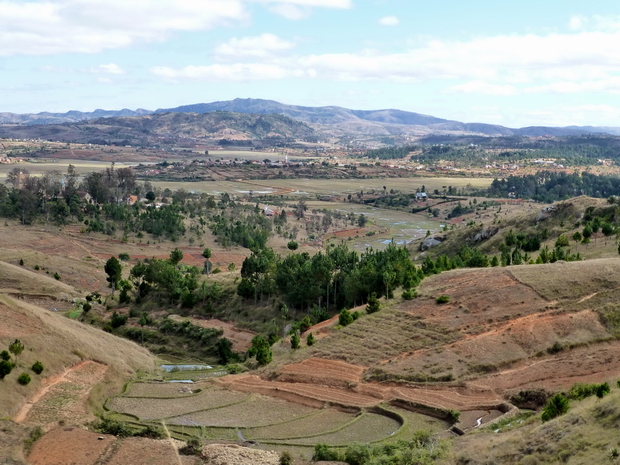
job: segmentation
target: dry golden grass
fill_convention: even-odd
[[[3,323],[0,329],[0,347],[5,348],[16,338],[20,339],[26,348],[18,358],[17,367],[2,381],[3,387],[0,391],[0,416],[12,416],[44,385],[46,378],[59,374],[67,368],[83,360],[91,359],[109,366],[104,381],[93,389],[90,394],[91,401],[95,405],[116,390],[125,378],[136,374],[136,370],[152,370],[156,367],[154,357],[136,344],[67,318],[58,314],[12,298],[5,295],[0,295],[0,319]],[[23,372],[30,372],[33,381],[26,386],[19,385],[15,379]],[[45,370],[41,375],[36,375],[29,369],[36,360],[43,362]]]

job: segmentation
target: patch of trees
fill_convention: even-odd
[[[400,159],[405,158],[413,151],[419,150],[418,146],[391,146],[384,148],[369,150],[365,152],[364,157],[374,159],[376,158],[384,160],[389,159]]]
[[[343,450],[319,443],[314,446],[313,461],[337,461],[344,462],[350,465],[380,464],[403,465],[416,464],[429,465],[444,457],[447,451],[447,446],[445,442],[437,438],[429,432],[421,430],[413,434],[412,438],[405,440],[401,439],[394,443],[376,444],[368,444],[354,443],[349,445]]]
[[[299,309],[308,309],[312,306],[341,309],[350,307],[367,302],[370,295],[393,297],[394,289],[401,286],[408,289],[417,285],[423,276],[410,260],[408,251],[391,243],[385,250],[379,251],[369,249],[361,254],[350,250],[344,245],[329,248],[326,253],[320,252],[311,257],[308,253],[291,254],[284,258],[279,257],[270,249],[255,250],[252,255],[244,260],[241,272],[242,279],[238,287],[238,294],[246,298],[262,298],[277,294],[291,307]]]
[[[609,175],[597,175],[586,172],[567,174],[563,172],[540,171],[533,175],[519,176],[510,176],[504,179],[494,179],[491,185],[485,192],[490,197],[512,197],[528,199],[549,203],[559,200],[584,195],[599,198],[607,198],[611,196],[620,196],[620,177]]]
[[[25,348],[24,344],[18,339],[16,339],[8,345],[8,351],[7,349],[0,351],[0,380],[2,380],[12,373],[17,366],[18,362],[18,358],[24,350]],[[26,385],[30,383],[32,377],[26,372],[22,372],[16,379],[19,384]],[[35,374],[40,375],[44,370],[44,366],[40,361],[36,361],[31,367],[31,369]]]

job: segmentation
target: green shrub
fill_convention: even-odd
[[[125,423],[105,416],[101,416],[99,420],[95,422],[94,429],[100,433],[109,434],[120,437],[127,437],[132,436],[132,432],[128,425]]]
[[[552,346],[547,349],[547,352],[552,355],[560,352],[565,349],[564,348],[562,344],[560,342],[556,341]]]
[[[130,259],[130,255],[128,253],[124,252],[123,253],[119,253],[118,258],[123,261],[128,261]]]
[[[350,312],[346,309],[342,309],[339,315],[339,325],[343,326],[347,326],[353,322],[353,317]]]
[[[11,356],[9,352],[6,350],[2,350],[0,353],[0,359],[7,361],[10,360]]]
[[[185,446],[179,449],[179,453],[186,455],[200,455],[202,446],[199,439],[195,438],[192,438],[187,441]]]
[[[327,444],[322,444],[320,443],[315,445],[312,460],[317,461],[339,461],[341,457],[340,456],[337,451],[331,449]]]
[[[568,399],[561,394],[557,394],[550,398],[546,406],[544,407],[542,415],[542,421],[545,422],[567,413],[570,407]]]
[[[402,294],[403,299],[406,300],[411,300],[417,297],[418,295],[416,291],[412,289],[408,290],[405,290]]]
[[[221,273],[222,270],[218,267],[212,270],[212,274],[216,274]]]
[[[10,374],[13,368],[13,366],[10,362],[6,360],[2,360],[1,362],[0,360],[0,379],[3,379],[6,375]]]
[[[364,444],[355,443],[348,446],[345,451],[345,455],[344,460],[347,464],[352,465],[363,465],[367,463],[371,458],[370,445]]]
[[[19,263],[20,266],[24,266],[24,262],[23,258],[20,258]]]
[[[292,465],[293,463],[293,459],[291,454],[287,451],[282,451],[280,455],[279,461],[279,465]]]
[[[380,310],[380,304],[377,298],[375,293],[371,293],[371,295],[369,296],[366,308],[366,313],[370,314],[374,313]]]
[[[34,266],[34,270],[38,270],[36,271],[40,270],[40,266],[38,264]]]
[[[31,368],[33,372],[34,372],[38,375],[42,373],[44,370],[44,368],[41,362],[40,361],[36,361],[32,366]]]
[[[298,333],[294,333],[291,337],[291,345],[292,349],[298,349],[300,346],[300,337]]]
[[[439,295],[441,296],[437,297],[436,302],[438,304],[444,304],[449,302],[450,301],[450,297],[447,295]]]
[[[54,274],[54,278],[57,280],[61,280],[61,277],[58,272],[55,272]]]
[[[127,316],[121,315],[114,311],[111,318],[110,325],[111,323],[112,328],[117,328],[123,325],[127,322]]]
[[[27,454],[31,449],[34,443],[39,439],[45,434],[43,429],[40,425],[31,430],[29,436],[25,441],[24,439],[24,448]]]
[[[30,375],[24,372],[19,376],[17,380],[19,384],[24,385],[26,385],[30,383],[31,379]]]
[[[160,429],[150,425],[147,426],[141,430],[135,433],[134,436],[151,438],[152,439],[160,439],[164,437],[163,431]]]
[[[312,333],[309,333],[306,340],[307,345],[310,346],[315,345],[313,344],[317,341]]]

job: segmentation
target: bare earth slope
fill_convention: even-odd
[[[336,331],[323,324],[320,330],[328,333],[312,347],[304,347],[291,356],[299,361],[270,371],[265,379],[255,375],[226,376],[220,382],[233,389],[270,395],[309,405],[327,402],[343,406],[366,407],[388,401],[420,404],[435,408],[468,411],[508,410],[504,399],[521,390],[536,387],[553,390],[566,389],[576,382],[599,382],[620,376],[620,343],[614,336],[617,332],[612,314],[620,297],[620,259],[601,259],[581,262],[518,266],[505,268],[456,270],[427,278],[419,288],[420,298],[398,303],[375,314],[363,317],[348,327]],[[448,304],[438,305],[434,299],[442,293],[451,296]]]

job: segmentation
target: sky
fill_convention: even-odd
[[[181,105],[245,98],[272,99],[286,104],[312,106],[336,106],[368,110],[393,108],[466,122],[481,122],[516,127],[539,125],[563,126],[572,125],[620,126],[620,7],[617,1],[523,0],[518,2],[478,1],[355,0],[0,0],[0,112],[26,113],[78,111],[169,108]]]

